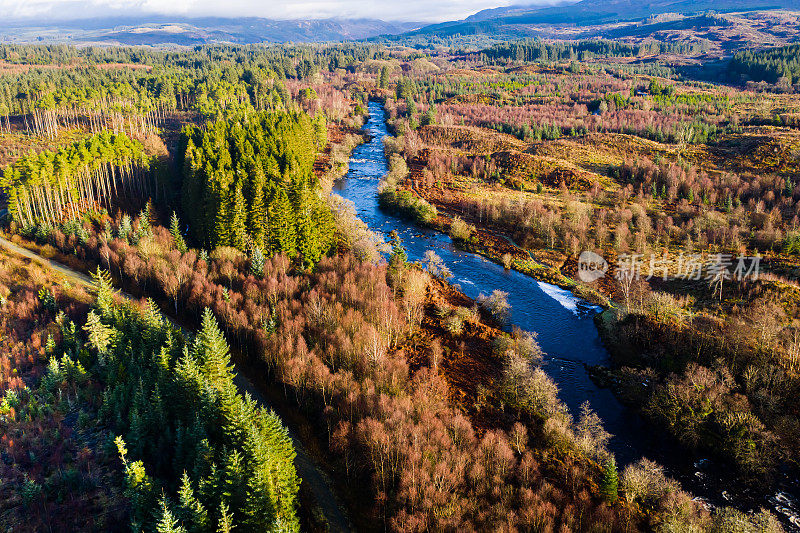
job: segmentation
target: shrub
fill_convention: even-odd
[[[482,309],[489,314],[498,322],[502,324],[506,322],[510,316],[511,307],[507,300],[508,293],[497,289],[492,292],[491,296],[487,296],[481,293],[478,298],[478,302]]]
[[[441,258],[432,250],[426,250],[423,260],[426,269],[432,276],[444,279],[451,277],[452,274]]]
[[[436,208],[425,200],[416,196],[411,192],[407,190],[399,189],[393,186],[383,186],[379,191],[378,197],[380,206],[395,214],[408,218],[422,224],[430,224],[437,218],[438,214]]]
[[[784,531],[780,523],[770,512],[763,509],[756,513],[746,514],[734,508],[726,507],[721,509],[714,515],[710,533],[778,533]]]
[[[621,480],[621,487],[627,501],[631,504],[635,503],[649,509],[654,509],[666,494],[680,490],[679,484],[673,479],[666,477],[662,466],[643,457],[638,462],[628,465],[623,472]]]
[[[459,217],[457,216],[452,219],[450,230],[450,236],[455,241],[468,241],[476,229],[472,226]]]
[[[451,314],[444,320],[444,324],[445,328],[451,335],[455,336],[459,336],[463,331],[463,320],[459,316],[455,314]]]
[[[476,323],[480,320],[476,309],[472,309],[464,307],[457,307],[454,312],[463,322],[471,322]]]
[[[52,259],[57,254],[57,250],[53,246],[49,244],[44,244],[40,250],[40,255],[45,258]]]

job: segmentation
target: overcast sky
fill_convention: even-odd
[[[518,4],[551,4],[554,0],[306,0],[299,1],[272,0],[0,0],[0,12],[5,19],[29,19],[40,20],[88,18],[121,15],[155,14],[189,16],[218,16],[229,17],[254,16],[279,19],[302,18],[352,17],[412,21],[443,21],[463,18],[483,9]]]

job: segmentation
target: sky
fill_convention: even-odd
[[[281,0],[52,0],[0,0],[0,11],[5,19],[52,20],[77,19],[124,15],[173,15],[185,17],[208,16],[236,17],[252,16],[276,19],[317,18],[339,17],[344,18],[372,18],[386,20],[416,21],[435,22],[460,19],[483,9],[506,6],[513,4],[551,4],[555,0],[305,0],[299,1]]]

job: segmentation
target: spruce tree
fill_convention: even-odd
[[[237,186],[235,190],[233,201],[233,209],[231,215],[231,228],[230,232],[231,236],[231,244],[235,247],[241,250],[245,250],[247,239],[247,230],[246,225],[247,213],[245,201],[241,186]]]
[[[230,246],[232,243],[231,221],[230,217],[232,209],[231,208],[232,199],[226,190],[219,190],[215,196],[216,199],[215,204],[216,210],[214,214],[214,233],[210,237],[211,244],[215,246]]]
[[[113,310],[114,299],[116,294],[112,284],[110,274],[106,271],[102,270],[98,267],[96,271],[92,276],[96,293],[96,306],[103,317],[109,317]]]
[[[167,504],[166,498],[162,496],[161,500],[160,517],[156,526],[156,533],[186,533],[186,529],[179,524],[178,520],[174,517]]]
[[[612,503],[617,501],[618,497],[618,476],[616,463],[613,456],[604,462],[602,474],[599,487],[601,495],[607,502]]]
[[[177,216],[176,212],[173,211],[170,221],[170,226],[169,230],[172,237],[175,246],[182,254],[187,252],[187,246],[183,237],[180,230],[180,222]]]
[[[225,459],[222,492],[222,499],[234,509],[243,509],[246,501],[246,480],[245,465],[241,453],[237,450],[233,450]],[[254,465],[248,465],[250,469]]]
[[[208,514],[206,510],[195,495],[190,478],[184,470],[181,480],[181,486],[178,493],[179,499],[179,516],[186,527],[189,533],[193,533],[206,531],[208,524]]]
[[[264,272],[264,268],[265,260],[264,255],[261,249],[257,244],[252,247],[250,258],[250,270],[252,274],[258,278],[263,278]]]
[[[298,190],[295,202],[295,229],[297,236],[297,251],[305,264],[308,265],[312,264],[320,258],[317,257],[319,248],[318,236],[313,215],[314,213],[314,200],[305,188]]]
[[[253,242],[256,246],[263,247],[267,230],[266,223],[266,207],[264,194],[264,188],[265,178],[262,170],[259,167],[251,179],[249,191],[249,197],[251,200],[248,208],[247,223],[247,228]]]
[[[201,329],[196,338],[193,347],[193,354],[199,363],[205,377],[211,386],[219,390],[229,384],[228,380],[231,376],[229,348],[214,316],[210,309],[206,308],[203,313],[201,323]]]
[[[293,221],[294,217],[293,215],[292,206],[286,193],[282,188],[277,188],[272,186],[272,196],[269,208],[268,229],[267,235],[270,251],[273,253],[282,253],[291,258],[296,255],[296,247],[297,243],[296,230]]]
[[[400,272],[404,270],[407,262],[407,254],[399,235],[394,229],[390,234],[389,244],[390,244],[392,251],[389,262],[389,270],[392,272]]]
[[[184,171],[184,211],[196,240],[207,246],[234,246],[244,251],[255,243],[267,254],[283,253],[294,259],[299,253],[307,264],[317,261],[330,246],[334,231],[330,208],[318,198],[319,185],[313,171],[317,151],[327,145],[327,125],[321,113],[312,120],[306,113],[296,111],[233,114],[210,123],[204,130],[194,127],[185,128]]]
[[[103,324],[99,316],[93,310],[88,313],[86,324],[83,328],[87,335],[88,344],[98,352],[99,360],[102,365],[104,362],[104,358],[114,338],[114,329]]]
[[[388,66],[382,67],[378,81],[379,88],[387,88],[388,84],[389,76]]]
[[[126,485],[125,494],[132,504],[132,520],[131,525],[133,530],[139,530],[150,518],[151,513],[156,506],[157,498],[152,480],[146,473],[142,461],[127,461],[128,452],[125,443],[121,437],[117,437],[115,441],[124,469]]]
[[[234,528],[233,517],[229,510],[229,508],[226,503],[222,502],[219,509],[220,517],[218,524],[217,533],[231,533]]]

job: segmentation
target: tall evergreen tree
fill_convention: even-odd
[[[231,375],[230,354],[228,346],[214,316],[210,309],[206,308],[202,314],[201,327],[193,346],[193,354],[200,365],[206,378],[213,387],[219,389]]]
[[[156,526],[156,533],[187,533],[186,530],[178,521],[174,516],[168,507],[166,498],[162,497],[161,502],[160,517]]]
[[[220,517],[217,530],[217,533],[231,533],[234,528],[233,518],[226,503],[222,502],[220,506]]]
[[[231,227],[230,231],[232,240],[231,244],[235,247],[241,250],[245,249],[247,241],[247,229],[246,225],[247,215],[247,211],[244,197],[241,186],[237,186],[235,190],[233,201],[233,208],[230,221]]]
[[[127,498],[131,501],[131,519],[134,530],[205,532],[222,522],[230,528],[235,521],[239,531],[298,530],[295,499],[299,484],[293,462],[295,456],[290,437],[275,415],[257,407],[249,397],[242,397],[234,384],[228,345],[210,310],[203,312],[202,326],[192,342],[186,342],[181,332],[165,321],[153,304],[140,308],[129,303],[112,303],[106,314],[93,314],[91,330],[98,324],[115,331],[116,341],[107,345],[107,365],[89,365],[93,372],[99,372],[103,385],[103,420],[120,436],[116,441],[125,473]],[[80,373],[70,370],[76,365],[65,358],[55,366],[62,379],[76,379]],[[100,343],[95,339],[86,345],[97,362]]]
[[[297,242],[296,229],[293,220],[293,213],[292,206],[286,193],[282,188],[271,186],[271,199],[268,210],[268,217],[267,240],[269,246],[269,250],[273,253],[282,253],[291,257],[295,256]]]
[[[110,327],[103,324],[99,316],[93,310],[89,312],[84,330],[87,334],[88,344],[98,352],[101,364],[103,363],[106,354],[110,346],[114,339],[114,335],[115,331]]]
[[[178,493],[179,499],[179,517],[186,527],[189,533],[199,533],[207,530],[208,524],[208,513],[204,507],[197,498],[190,479],[185,470],[181,479],[181,486]]]
[[[215,196],[216,197],[215,206],[214,232],[210,237],[210,242],[215,246],[228,246],[232,245],[231,217],[232,213],[231,205],[232,201],[228,190],[224,189],[217,189]]]
[[[618,498],[618,475],[616,463],[613,456],[604,462],[603,466],[602,475],[599,488],[601,494],[605,500],[611,503],[616,502]]]
[[[182,253],[186,253],[187,249],[188,249],[180,229],[180,222],[178,218],[176,213],[173,211],[170,221],[170,226],[169,231],[172,236],[175,247]]]
[[[248,197],[252,198],[249,207],[247,217],[247,228],[249,228],[251,237],[255,245],[263,248],[267,230],[265,193],[264,188],[266,179],[262,170],[258,168],[253,173],[251,177]]]
[[[252,274],[258,278],[262,278],[264,274],[264,268],[265,260],[264,255],[261,249],[258,245],[253,245],[250,256],[250,270]]]

